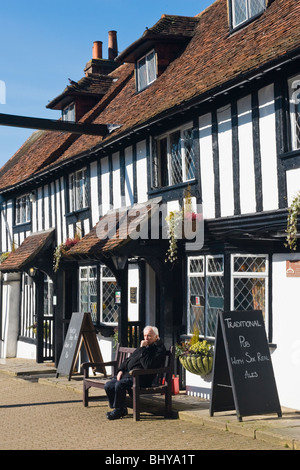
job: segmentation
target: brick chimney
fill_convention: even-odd
[[[108,34],[108,58],[109,60],[113,60],[117,57],[118,53],[117,40],[117,32],[115,31],[109,31]]]
[[[102,45],[103,45],[102,41],[95,41],[93,44],[92,54],[92,58],[95,59],[102,59]]]
[[[86,65],[84,70],[85,76],[89,76],[93,74],[97,74],[106,75],[110,73],[114,70],[119,66],[113,59],[118,55],[117,46],[117,35],[116,31],[109,31],[108,40],[108,59],[103,59],[102,54],[102,48],[103,44],[102,41],[94,41],[93,45],[92,54],[92,58]]]

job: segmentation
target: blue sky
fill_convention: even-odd
[[[153,0],[149,2],[140,0],[89,0],[85,2],[77,0],[1,0],[0,9],[0,85],[5,83],[5,102],[0,92],[0,113],[55,119],[60,117],[57,111],[46,109],[47,103],[62,92],[69,83],[68,78],[78,80],[84,76],[83,69],[92,56],[93,41],[103,41],[103,58],[107,58],[108,38],[108,30],[117,30],[119,53],[141,36],[147,27],[153,26],[163,14],[194,16],[213,3],[213,0]],[[0,126],[0,168],[16,152],[33,130]]]

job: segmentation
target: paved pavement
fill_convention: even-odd
[[[185,439],[193,429],[203,429],[207,434],[216,431],[224,431],[224,439],[236,440],[241,436],[247,437],[249,441],[253,439],[257,446],[261,441],[263,450],[265,443],[269,449],[282,449],[300,450],[300,410],[282,408],[282,417],[278,418],[277,414],[257,416],[244,417],[242,422],[237,421],[236,411],[216,413],[213,417],[209,417],[209,402],[196,397],[187,396],[183,391],[179,395],[173,396],[173,405],[174,415],[178,417],[181,426],[187,425],[183,431]],[[26,405],[30,404],[30,393],[33,393],[32,383],[37,381],[41,384],[47,385],[47,400],[38,403],[45,405],[50,404],[52,394],[59,392],[61,421],[63,426],[65,418],[68,429],[65,435],[71,448],[72,434],[72,423],[67,424],[70,414],[76,413],[76,420],[82,419],[82,433],[88,425],[87,415],[96,419],[93,410],[93,401],[88,408],[78,407],[82,397],[82,376],[74,375],[69,382],[67,377],[62,376],[56,377],[54,364],[38,364],[31,360],[13,359],[0,359],[0,381],[7,383],[6,387],[7,398],[13,393],[12,380],[18,378],[26,379],[18,382],[18,386],[22,387],[22,399]],[[156,396],[152,397],[143,397],[145,408],[154,413],[160,406],[162,398]],[[30,428],[30,418],[38,407],[27,406],[29,415],[25,423],[18,423],[18,426],[23,426],[26,433],[32,433],[33,438],[38,429]],[[8,431],[1,436],[1,443],[2,449],[15,449],[12,436]],[[172,436],[162,436],[164,449],[172,448]],[[5,399],[2,399],[2,411],[8,411],[12,417],[12,409],[18,405],[5,405]],[[107,410],[107,403],[104,399],[101,406],[104,417]],[[101,415],[95,425],[101,427]],[[84,411],[81,418],[78,414],[79,409]],[[97,389],[93,393],[98,396],[101,391]],[[49,426],[51,426],[51,412],[49,412]],[[105,421],[106,426],[114,423]],[[230,443],[227,443],[225,447],[230,449]],[[114,449],[112,443],[106,445]],[[24,387],[27,378],[28,388]],[[124,419],[121,426],[125,421],[129,424],[129,420]],[[126,439],[128,439],[128,433],[124,432]],[[8,374],[7,381],[3,374]],[[9,444],[4,442],[7,437]],[[77,408],[71,408],[75,403]],[[169,445],[165,440],[169,438]],[[51,442],[47,444],[51,449]],[[146,414],[143,419],[148,419]],[[66,396],[66,401],[62,400]]]

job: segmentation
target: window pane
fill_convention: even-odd
[[[166,186],[169,184],[168,175],[168,159],[167,142],[167,138],[164,138],[159,141],[159,146],[160,166],[161,186]]]
[[[141,90],[147,86],[147,77],[146,62],[146,58],[144,58],[138,62],[137,70],[138,74],[138,90]]]
[[[189,264],[189,269],[190,273],[203,273],[204,271],[204,258],[194,258],[196,259],[191,258]]]
[[[265,319],[265,279],[263,278],[258,279],[254,278],[238,278],[234,280],[234,310],[262,310]]]
[[[232,10],[233,22],[233,26],[236,26],[242,23],[247,20],[248,17],[247,12],[247,0],[232,0]]]
[[[117,322],[118,320],[118,316],[119,308],[118,304],[115,304],[115,292],[117,285],[116,281],[107,281],[103,279],[102,284],[102,321],[110,323]]]
[[[252,17],[258,14],[264,10],[265,6],[265,0],[249,0],[249,8],[250,12],[249,16]]]
[[[215,336],[216,325],[218,312],[223,310],[224,306],[224,280],[223,276],[208,276],[207,279],[207,329],[206,334],[209,336]]]
[[[234,260],[234,272],[246,273],[265,272],[266,270],[266,258],[264,257],[249,257],[245,256],[247,257],[235,257]]]
[[[171,180],[171,184],[176,184],[182,182],[182,165],[181,148],[181,144],[180,131],[176,131],[170,135],[170,148]]]
[[[210,273],[219,273],[223,272],[224,268],[224,262],[223,257],[208,257],[207,260],[207,272]]]
[[[185,156],[185,180],[195,179],[195,157],[193,145],[193,129],[187,129],[189,130],[184,130],[183,135],[183,141]]]
[[[204,291],[205,293],[205,284],[204,277],[191,277],[189,281],[189,310],[188,333],[193,333],[194,329],[198,327],[201,336],[205,334],[205,322],[204,318],[205,300]]]
[[[155,54],[153,50],[147,57],[147,64],[148,80],[148,84],[152,83],[156,78],[156,65]]]

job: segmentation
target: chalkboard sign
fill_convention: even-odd
[[[213,371],[212,392],[210,407],[210,413],[212,417],[214,412],[231,410],[236,409],[237,417],[241,422],[243,416],[276,413],[281,417],[281,410],[272,365],[265,329],[262,311],[232,311],[230,312],[220,312],[218,316]]]
[[[68,375],[70,380],[72,373],[82,345],[84,344],[90,361],[93,362],[103,362],[98,341],[96,335],[96,331],[93,325],[90,313],[84,313],[74,312],[72,315],[65,340],[56,373],[56,378],[60,375]],[[102,372],[106,375],[105,367],[103,367]]]

